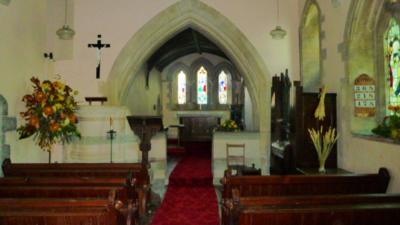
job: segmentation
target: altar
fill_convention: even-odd
[[[267,166],[262,164],[262,160],[265,156],[265,153],[261,152],[260,147],[260,134],[257,132],[239,131],[241,132],[219,132],[217,131],[213,133],[212,150],[212,163],[213,181],[215,185],[220,185],[220,180],[223,176],[224,172],[227,168],[227,155],[226,146],[229,142],[229,144],[237,145],[244,144],[245,146],[245,154],[244,152],[246,166],[253,166],[253,163],[255,168],[261,168],[262,174],[267,174],[266,170]]]

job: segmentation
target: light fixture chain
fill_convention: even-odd
[[[277,0],[277,25],[279,25],[279,0]]]
[[[67,0],[65,0],[65,23],[64,23],[66,26],[67,22]]]

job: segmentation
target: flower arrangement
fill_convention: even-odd
[[[240,129],[236,122],[233,120],[230,119],[225,121],[216,129],[219,131],[239,131]]]
[[[319,160],[320,166],[319,171],[321,172],[325,172],[325,168],[324,166],[327,159],[334,145],[338,138],[336,134],[335,128],[329,127],[327,131],[324,133],[322,125],[319,130],[312,129],[308,129],[308,131],[315,147]]]
[[[32,81],[34,90],[32,94],[25,95],[22,100],[25,103],[27,110],[20,113],[22,118],[26,121],[26,124],[21,126],[17,129],[21,139],[27,138],[33,135],[36,142],[43,150],[50,152],[53,144],[60,142],[69,142],[71,137],[74,136],[80,137],[80,133],[77,129],[76,125],[78,121],[75,112],[77,109],[77,103],[74,99],[73,95],[77,95],[77,92],[72,90],[70,87],[59,81],[52,82],[48,80],[41,82],[38,78],[32,77],[30,80]]]
[[[388,108],[392,113],[393,114],[389,116],[385,116],[383,120],[378,126],[373,129],[372,130],[373,133],[379,136],[390,138],[396,140],[400,140],[400,105],[392,106],[394,105],[389,105]]]
[[[322,125],[319,130],[313,129],[315,128],[308,129],[309,134],[317,153],[319,161],[319,172],[326,173],[325,167],[325,163],[332,149],[338,138],[336,131],[336,129],[329,126],[325,132]],[[325,106],[324,102],[326,93],[326,87],[324,87],[321,94],[319,103],[315,111],[314,116],[318,121],[323,121],[325,117]]]

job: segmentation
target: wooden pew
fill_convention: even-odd
[[[107,163],[56,163],[52,164],[36,163],[11,163],[10,159],[4,159],[2,166],[5,177],[65,177],[70,177],[74,178],[85,177],[108,178],[126,178],[130,184],[136,191],[139,201],[139,214],[142,216],[146,214],[146,207],[147,203],[150,198],[150,180],[147,168],[139,163],[115,163],[111,164]]]
[[[283,196],[306,195],[344,194],[379,193],[385,193],[390,179],[387,169],[381,168],[377,174],[352,174],[330,175],[307,176],[301,175],[271,176],[232,176],[229,170],[225,172],[225,176],[222,180],[223,187],[222,198],[222,223],[226,225],[226,216],[232,203],[232,191],[235,189],[240,192],[241,197],[260,196]]]
[[[51,186],[0,186],[0,198],[14,198],[18,199],[25,198],[109,198],[112,194],[112,202],[115,203],[120,202],[126,206],[135,199],[129,199],[129,194],[127,189],[123,187],[107,186],[71,186],[67,187],[55,186],[57,187]]]
[[[131,225],[135,225],[134,216],[134,207],[130,206],[127,211],[122,211],[117,207],[116,207],[107,199],[48,199],[44,198],[40,199],[16,199],[11,198],[7,199],[0,199],[0,224],[14,225],[18,225],[22,224],[27,225],[69,225],[73,224],[108,225],[123,225],[121,224]]]
[[[390,179],[388,171],[384,168],[380,168],[378,174],[352,174],[307,176],[301,175],[271,176],[232,176],[229,171],[226,172],[224,178],[222,179],[223,189],[223,199],[228,199],[232,197],[232,190],[235,188],[239,190],[242,196],[266,196],[289,195],[305,195],[328,194],[348,194],[371,193],[385,193]]]
[[[281,209],[286,209],[293,212],[287,218],[299,216],[302,212],[298,212],[294,209],[332,208],[333,209],[338,206],[344,206],[347,208],[354,208],[357,210],[362,207],[366,207],[377,206],[377,208],[385,209],[383,205],[397,205],[396,211],[399,212],[400,200],[400,194],[363,194],[327,195],[315,195],[311,196],[307,195],[295,196],[269,196],[247,197],[241,197],[238,190],[234,189],[233,194],[233,198],[231,202],[225,202],[225,210],[222,216],[223,218],[224,224],[234,225],[238,224],[254,224],[248,222],[252,217],[252,220],[257,217],[250,213],[247,213],[259,210],[263,214],[266,209],[269,213],[267,213],[272,220],[278,220],[286,218],[278,216],[275,218],[271,218],[273,217],[268,210],[277,209],[277,214],[282,214]],[[303,220],[304,224],[324,224],[323,220],[318,223]],[[246,218],[244,223],[241,219]],[[257,224],[267,224],[265,223],[254,223]],[[313,214],[313,212],[306,212],[308,213]],[[349,223],[343,223],[347,225]],[[241,221],[240,223],[236,222]]]
[[[81,172],[82,176],[115,177],[124,176],[128,173],[133,173],[138,182],[143,183],[149,183],[149,177],[148,173],[147,168],[140,163],[55,163],[51,164],[43,163],[11,163],[10,159],[5,159],[2,164],[3,173],[7,177],[17,176],[21,176],[26,177],[43,173],[47,176],[59,176],[64,171],[69,171],[64,173],[69,173],[72,177],[77,173]]]
[[[110,177],[108,178],[115,177],[124,177],[127,179],[131,177],[135,177],[135,178],[139,176],[138,172],[135,172],[124,170],[94,169],[80,169],[82,170],[74,169],[56,169],[51,168],[47,169],[33,169],[31,170],[27,169],[18,171],[13,171],[13,173],[5,175],[7,177]],[[141,181],[140,178],[136,180]]]
[[[50,163],[52,164],[44,163],[12,163],[9,158],[8,158],[3,161],[2,167],[4,172],[11,171],[15,169],[17,170],[26,169],[47,169],[51,168],[66,169],[106,169],[104,168],[111,169],[124,169],[137,170],[141,170],[143,167],[141,163]]]
[[[325,207],[321,206],[294,206],[290,208],[277,208],[265,207],[249,209],[244,209],[241,213],[238,225],[245,225],[326,225],[398,225],[400,220],[400,206],[399,202],[394,204],[364,204],[354,205],[350,204],[346,205],[338,205]]]
[[[0,186],[39,186],[43,185],[44,186],[100,186],[127,186],[136,181],[128,181],[124,178],[117,178],[95,177],[36,177],[5,177],[0,179]]]

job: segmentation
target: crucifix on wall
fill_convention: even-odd
[[[100,78],[100,74],[101,56],[101,49],[104,48],[110,48],[111,45],[109,44],[102,43],[101,39],[101,35],[99,33],[97,36],[98,38],[97,43],[94,43],[88,44],[88,48],[97,48],[97,60],[96,75],[96,79],[98,79]]]

